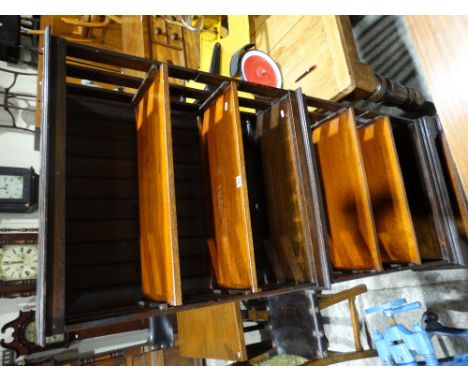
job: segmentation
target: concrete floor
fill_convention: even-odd
[[[439,321],[447,326],[468,328],[468,269],[456,269],[452,270],[429,271],[418,272],[406,271],[370,277],[353,281],[338,283],[333,286],[331,293],[352,287],[359,284],[364,284],[369,288],[367,292],[356,299],[356,304],[360,318],[361,332],[361,338],[364,348],[369,349],[368,339],[365,332],[372,333],[376,330],[383,331],[387,325],[386,319],[378,314],[366,316],[363,311],[370,307],[394,300],[398,298],[405,298],[408,302],[419,301],[422,305],[421,309],[397,315],[397,321],[411,328],[413,322],[421,319],[421,315],[429,307],[439,315]],[[325,327],[325,331],[330,343],[330,350],[341,351],[354,351],[354,345],[351,324],[348,311],[348,304],[344,302],[322,311]],[[445,337],[435,337],[432,341],[439,358],[468,351],[468,341],[464,339]],[[381,365],[380,360],[377,358],[350,362],[341,364],[366,365]]]
[[[449,270],[425,271],[415,272],[410,270],[369,277],[351,281],[335,283],[330,291],[324,291],[324,294],[335,293],[364,283],[367,287],[368,291],[356,298],[356,307],[358,311],[361,330],[361,341],[365,350],[370,349],[370,335],[376,330],[383,332],[388,325],[386,320],[379,313],[367,317],[363,311],[370,307],[388,302],[400,298],[404,298],[409,302],[418,301],[423,305],[421,309],[403,313],[397,316],[397,321],[411,329],[413,321],[420,321],[423,314],[428,307],[439,315],[439,320],[443,325],[461,328],[468,328],[468,269],[451,269]],[[322,310],[325,332],[329,342],[329,350],[341,352],[355,351],[348,305],[346,301]],[[432,341],[438,358],[443,358],[455,354],[468,352],[468,340],[450,337],[434,337]],[[378,357],[373,358],[346,362],[335,365],[344,366],[381,366],[382,364]],[[245,335],[247,345],[260,341],[260,332],[250,332]],[[224,365],[231,362],[216,360],[207,360],[207,365]]]

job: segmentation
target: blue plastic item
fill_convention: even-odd
[[[383,334],[376,330],[372,336],[374,345],[384,365],[389,366],[425,365],[429,366],[447,365],[466,365],[468,362],[468,356],[464,354],[457,355],[444,360],[439,361],[436,357],[434,349],[431,340],[432,335],[441,333],[433,333],[425,331],[420,322],[413,322],[413,332],[402,325],[397,323],[394,317],[397,314],[421,308],[421,304],[418,302],[407,303],[406,299],[399,299],[381,305],[375,306],[365,310],[366,314],[382,313],[383,316],[388,319],[389,325]],[[424,360],[418,362],[418,357]]]

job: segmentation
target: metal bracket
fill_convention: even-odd
[[[155,309],[161,310],[163,311],[168,309],[168,304],[163,302],[158,302],[147,300],[141,300],[137,302],[140,307]]]
[[[174,347],[174,335],[172,321],[171,316],[167,315],[162,316],[149,317],[149,329],[150,335],[149,340],[149,344],[153,350],[160,350],[165,348]]]
[[[238,295],[248,295],[252,293],[251,290],[247,289],[214,289],[211,291],[215,294],[219,294]],[[260,288],[259,291],[261,291]]]

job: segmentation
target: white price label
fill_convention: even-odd
[[[242,186],[242,179],[240,175],[238,176],[236,176],[236,187],[239,188]]]

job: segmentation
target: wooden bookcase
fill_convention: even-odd
[[[386,271],[466,264],[466,243],[458,231],[451,198],[446,183],[438,144],[441,134],[437,117],[388,115],[395,146],[377,154],[367,151],[367,143],[358,139],[386,116],[307,96],[302,93],[268,87],[128,55],[75,44],[46,34],[44,59],[39,251],[41,271],[38,278],[37,319],[39,344],[49,335],[164,315],[225,303],[264,297],[297,290],[328,288],[336,280],[366,276]],[[402,175],[388,170],[390,180],[399,181],[399,197],[405,193],[421,256],[421,265],[409,258],[380,262],[383,226],[374,223],[379,191],[365,178],[373,173],[365,161],[379,155],[395,165],[399,159]],[[329,202],[337,187],[328,185],[333,174],[362,199],[359,214],[366,214],[366,240],[372,244],[368,253],[355,252],[356,262],[344,263],[333,261],[344,255],[335,246],[335,229],[346,231],[348,226],[340,228],[340,215],[355,211],[343,201],[342,208],[332,215]],[[142,73],[142,77],[71,65],[66,58],[82,59]],[[67,78],[87,79],[135,91],[111,90],[67,82]],[[210,90],[199,90],[180,84],[189,79],[210,86]],[[337,133],[336,144],[331,140],[322,148],[321,141]],[[344,142],[353,146],[348,156]],[[240,93],[250,93],[255,97],[247,98]],[[340,138],[341,133],[354,139]]]

